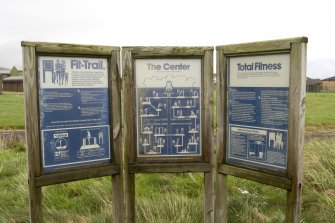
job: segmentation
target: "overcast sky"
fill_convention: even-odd
[[[96,0],[92,1],[78,0],[3,0],[0,4],[0,67],[10,68],[14,65],[22,66],[21,48],[20,44],[21,40],[119,46],[150,46],[211,46],[305,36],[309,37],[308,50],[308,76],[316,78],[324,78],[335,75],[335,19],[333,1],[327,0],[318,1],[292,0],[271,1],[267,0],[220,0],[193,1],[171,0],[167,1],[149,0],[120,0],[116,1],[106,0]]]

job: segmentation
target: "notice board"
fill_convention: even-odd
[[[287,190],[286,215],[286,222],[300,222],[301,210],[301,204],[303,152],[304,142],[304,123],[306,75],[306,52],[308,39],[304,37],[293,38],[217,46],[217,82],[216,97],[217,101],[216,112],[217,127],[216,131],[217,179],[215,213],[215,221],[227,222],[228,204],[227,196],[228,192],[228,176],[234,176]]]
[[[136,59],[135,63],[137,111],[137,156],[141,157],[160,156],[158,157],[179,156],[201,156],[201,71],[202,63],[201,59]]]
[[[106,58],[63,57],[51,56],[38,56],[39,92],[40,122],[43,166],[45,172],[49,172],[56,169],[94,163],[109,162],[111,157],[110,148],[110,126],[108,76],[108,66]]]
[[[227,149],[227,163],[233,163],[237,164],[267,168],[280,171],[285,171],[287,167],[288,117],[290,62],[290,54],[285,53],[283,54],[277,54],[250,56],[232,57],[228,59],[228,80],[227,103],[228,112],[227,119],[228,126]]]

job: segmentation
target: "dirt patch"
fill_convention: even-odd
[[[329,196],[331,196],[335,197],[335,189],[330,189],[324,192]]]
[[[305,133],[305,141],[308,141],[316,139],[322,139],[335,138],[335,129],[326,129],[328,130],[319,131],[315,131],[307,133]]]
[[[0,130],[0,142],[6,143],[9,142],[25,142],[25,131],[23,130]]]

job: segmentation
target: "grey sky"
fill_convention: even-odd
[[[10,68],[14,65],[21,66],[21,48],[20,44],[22,40],[102,45],[123,46],[129,45],[180,46],[211,46],[285,38],[304,36],[309,37],[308,52],[308,76],[313,77],[323,78],[335,75],[335,45],[331,43],[335,38],[335,15],[332,1],[328,0],[317,1],[287,0],[278,1],[258,0],[249,1],[245,0],[223,1],[208,0],[199,2],[195,1],[183,1],[179,0],[159,1],[146,0],[138,1],[123,0],[119,1],[97,0],[93,1],[65,0],[5,0],[0,3],[0,67],[6,67]]]

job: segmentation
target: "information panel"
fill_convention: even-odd
[[[135,62],[137,113],[137,157],[158,157],[181,156],[201,156],[202,152],[201,147],[201,83],[202,63],[201,59],[136,59]]]
[[[288,100],[289,90],[290,58],[290,54],[274,54],[272,55],[266,55],[233,57],[229,58],[228,69],[228,119],[227,162],[232,163],[270,169],[277,171],[285,171],[287,167],[288,118]]]
[[[38,61],[39,94],[41,141],[42,149],[42,159],[44,172],[52,172],[58,169],[82,165],[89,165],[93,163],[100,163],[109,162],[111,157],[110,150],[110,124],[108,82],[108,72],[107,59],[103,58],[56,57],[46,56],[39,56]]]

